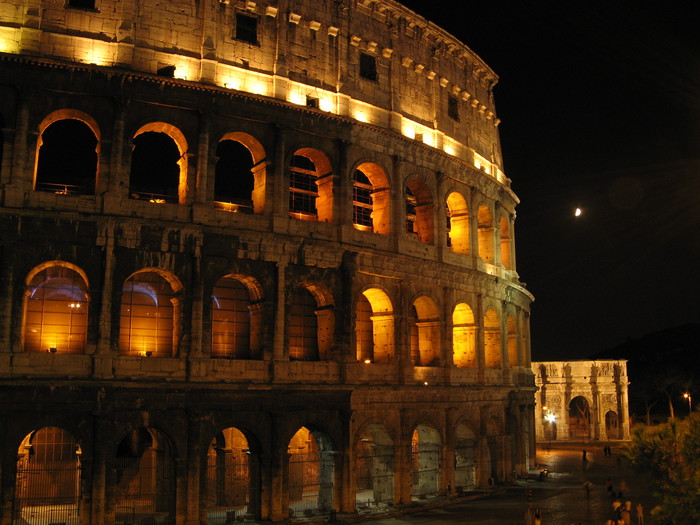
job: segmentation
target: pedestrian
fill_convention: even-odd
[[[587,499],[590,499],[590,493],[592,485],[592,483],[591,482],[587,480],[584,484],[584,488],[586,495]]]
[[[643,507],[641,503],[636,504],[636,519],[637,525],[644,525],[644,514]]]
[[[608,477],[606,481],[606,488],[610,497],[613,498],[614,496],[613,491],[613,487],[611,479]]]
[[[632,525],[631,520],[631,501],[627,500],[625,504],[620,506],[620,517],[622,521],[623,521],[625,525]]]
[[[587,460],[587,451],[584,449],[583,448],[582,455],[582,461],[584,464]]]

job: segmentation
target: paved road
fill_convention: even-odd
[[[611,516],[612,501],[604,484],[609,476],[617,492],[623,481],[630,487],[623,500],[631,500],[633,509],[639,501],[644,505],[645,525],[655,525],[649,514],[653,505],[645,480],[631,471],[618,449],[613,448],[613,456],[604,456],[601,446],[579,445],[554,446],[550,451],[540,450],[537,455],[537,463],[547,466],[550,473],[546,481],[521,481],[501,494],[496,494],[474,501],[452,505],[395,518],[372,521],[372,525],[428,525],[447,524],[520,525],[524,523],[524,515],[528,505],[528,492],[532,497],[533,505],[539,506],[542,516],[542,525],[604,525]],[[583,487],[584,481],[590,481],[593,485],[588,499]],[[587,449],[587,460],[584,467],[582,460],[582,448]],[[636,524],[634,509],[631,523]]]

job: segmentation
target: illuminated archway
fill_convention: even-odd
[[[417,238],[420,242],[431,245],[434,241],[434,212],[432,194],[425,182],[417,178],[413,178],[407,182],[405,189],[406,211],[406,233],[410,236]]]
[[[241,132],[229,132],[223,136],[216,146],[216,162],[213,200],[216,207],[227,211],[260,214],[264,212],[265,206],[265,194],[267,183],[267,164],[265,151],[259,141],[249,134]]]
[[[511,257],[511,245],[510,222],[507,217],[501,217],[500,222],[500,243],[501,263],[506,270],[512,270]]]
[[[455,430],[455,490],[460,493],[476,488],[478,479],[477,472],[477,447],[478,443],[476,435],[469,426],[464,423],[459,423]]]
[[[621,439],[621,428],[618,413],[614,411],[608,411],[605,415],[605,427],[606,435],[607,439]]]
[[[333,297],[326,286],[315,282],[302,282],[291,288],[287,311],[287,341],[290,360],[316,361],[329,359],[331,350],[334,340],[333,336],[335,319],[333,308]]]
[[[262,321],[262,310],[260,303],[262,296],[262,290],[258,282],[252,277],[241,275],[228,275],[218,280],[212,289],[211,304],[212,319],[211,324],[212,342],[211,353],[212,357],[223,357],[231,359],[239,359],[260,358],[262,349],[261,325]]]
[[[377,288],[371,288],[364,291],[358,299],[356,306],[355,333],[356,337],[356,353],[358,361],[385,364],[392,362],[394,357],[394,320],[393,307],[389,298],[385,292]]]
[[[470,307],[465,303],[460,303],[455,306],[452,318],[453,324],[453,362],[456,367],[461,368],[472,368],[477,366],[476,345],[476,326],[473,313]]]
[[[494,264],[494,230],[493,217],[491,211],[487,206],[481,205],[478,209],[478,214],[477,218],[478,226],[478,255],[485,263]]]
[[[230,427],[218,433],[211,442],[207,455],[206,490],[205,507],[209,523],[223,523],[243,520],[245,516],[259,517],[260,511],[260,468],[258,454],[252,449],[246,436],[238,428]]]
[[[56,427],[42,427],[26,436],[17,450],[17,471],[15,481],[15,491],[12,514],[14,523],[78,523],[80,519],[81,475],[81,448],[72,435],[63,429]]]
[[[413,476],[413,483],[412,494],[414,499],[421,499],[438,495],[439,491],[440,471],[440,451],[442,443],[439,432],[434,427],[424,424],[420,424],[413,430],[411,443],[412,449],[411,461]]]
[[[441,341],[440,334],[441,326],[438,309],[434,301],[426,296],[420,296],[414,301],[409,313],[410,343],[410,352],[412,363],[416,366],[439,366],[441,359]]]
[[[289,172],[290,179],[289,196],[289,213],[291,217],[303,220],[326,222],[331,222],[333,217],[333,175],[330,162],[326,155],[320,151],[312,148],[301,148],[294,153],[291,160]]]
[[[364,231],[370,231],[375,233],[386,234],[390,233],[390,196],[388,179],[383,169],[374,163],[363,163],[355,169],[353,179],[353,223],[355,228]]]
[[[291,439],[288,446],[289,468],[288,484],[290,517],[310,516],[328,513],[333,507],[333,491],[334,463],[331,442],[326,434],[316,431],[311,431],[305,427],[301,427]]]
[[[465,199],[459,192],[451,192],[448,196],[446,202],[446,216],[447,244],[453,252],[463,254],[470,254],[470,237],[469,214],[467,204]]]
[[[519,364],[518,360],[519,356],[518,347],[519,339],[517,327],[515,320],[512,316],[507,316],[507,341],[508,359],[510,367],[517,367]]]
[[[61,261],[52,261],[41,265],[30,272],[26,281],[24,315],[24,351],[78,354],[85,352],[89,303],[87,278],[84,272],[74,265]]]
[[[591,435],[590,421],[591,417],[590,405],[587,399],[581,395],[573,398],[569,404],[568,416],[569,418],[569,439],[589,439]]]

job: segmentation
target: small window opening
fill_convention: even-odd
[[[68,0],[68,7],[74,8],[85,9],[95,9],[95,0]]]
[[[258,21],[257,17],[247,15],[238,13],[236,15],[236,20],[235,39],[250,43],[251,44],[258,44],[258,38],[257,34],[258,26]]]
[[[367,176],[361,170],[355,170],[353,189],[353,223],[357,226],[371,230],[373,226],[372,213],[373,203],[372,194],[373,188]]]
[[[306,106],[310,108],[317,109],[318,109],[319,105],[319,99],[317,98],[311,97],[307,97],[306,102]]]
[[[374,81],[378,80],[377,70],[376,57],[364,53],[360,53],[360,76],[363,78]]]
[[[299,155],[293,155],[290,172],[289,207],[290,214],[297,218],[309,218],[304,216],[310,215],[314,217],[317,215],[316,200],[318,196],[318,191],[316,167],[314,163],[307,157]]]
[[[157,75],[169,78],[174,78],[175,74],[176,66],[174,65],[168,65],[164,66],[158,67],[157,71]]]
[[[406,233],[409,235],[418,238],[418,233],[416,229],[416,199],[413,193],[410,188],[406,187]]]
[[[457,96],[449,95],[448,96],[447,112],[449,117],[458,122],[459,122],[459,108]]]

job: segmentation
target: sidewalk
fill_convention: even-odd
[[[540,447],[537,454],[537,463],[550,472],[544,481],[522,480],[495,493],[486,495],[478,500],[463,502],[395,517],[368,521],[373,525],[432,525],[443,524],[522,525],[529,498],[534,507],[539,507],[542,517],[542,525],[604,525],[611,516],[613,500],[606,489],[606,480],[610,478],[615,492],[619,491],[623,481],[630,487],[622,499],[632,501],[632,523],[636,524],[634,507],[641,502],[644,508],[645,525],[655,525],[650,515],[653,504],[645,478],[631,471],[617,446],[613,445],[613,456],[604,456],[602,444],[567,443],[563,444],[553,444],[551,450]],[[590,498],[586,497],[584,481],[592,482]],[[587,460],[584,466],[582,459],[582,450],[587,449]]]

